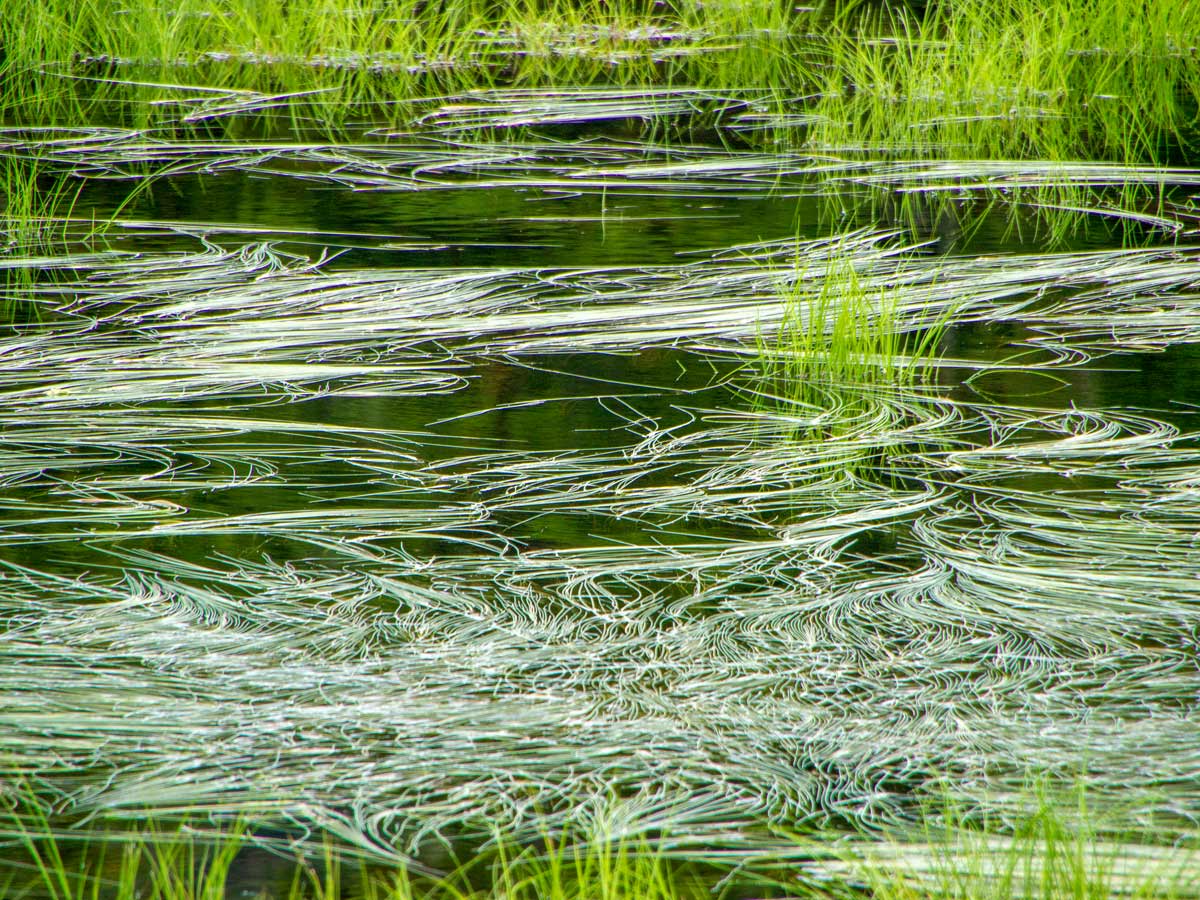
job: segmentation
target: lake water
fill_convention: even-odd
[[[780,845],[771,828],[883,828],[915,822],[924,804],[948,799],[1010,814],[1027,802],[1031,779],[1086,786],[1096,804],[1126,822],[1175,835],[1200,813],[1195,735],[1200,558],[1196,253],[1184,237],[1122,232],[1097,215],[1053,247],[1031,213],[965,201],[904,216],[870,193],[764,163],[760,152],[700,144],[643,145],[618,128],[512,142],[440,145],[372,134],[327,152],[281,153],[250,143],[173,149],[190,171],[158,181],[107,235],[108,252],[30,262],[43,313],[0,340],[1,756],[77,816],[251,815],[286,831],[317,824],[370,848],[430,858],[439,833],[458,837],[485,823],[528,837],[546,824],[606,815],[618,833],[666,832],[700,857],[719,844],[755,852]],[[822,280],[833,258],[908,301],[895,327],[921,322],[921,297],[948,310],[939,366],[912,387],[818,383],[799,399],[763,397],[772,389],[755,358],[777,334],[789,283]],[[79,209],[113,210],[129,183],[92,184]],[[105,167],[103,147],[70,151]]]

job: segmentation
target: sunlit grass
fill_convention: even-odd
[[[39,253],[47,249],[53,244],[61,244],[65,228],[64,220],[70,213],[74,195],[62,175],[55,177],[46,173],[36,159],[21,159],[5,155],[0,160],[0,196],[3,204],[0,208],[0,254],[11,256]]]
[[[901,387],[913,385],[925,371],[935,355],[946,321],[936,322],[906,340],[897,318],[901,315],[902,274],[891,284],[874,279],[868,284],[849,260],[836,258],[818,272],[795,271],[784,283],[785,305],[782,322],[772,339],[765,339],[759,347],[772,393],[806,403],[823,387]]]
[[[1019,896],[1031,900],[1103,900],[1117,896],[1142,898],[1193,897],[1200,889],[1200,851],[1191,840],[1172,845],[1147,841],[1145,835],[1107,828],[1102,815],[1089,808],[1085,792],[1051,797],[1043,788],[1026,794],[1027,809],[1001,820],[987,815],[975,816],[956,806],[931,810],[917,831],[879,841],[848,842],[838,860],[815,863],[814,868],[835,882],[831,894],[840,897],[869,897],[895,900],[934,898],[941,900],[1000,900]]]
[[[855,2],[792,10],[788,4],[727,2],[662,4],[641,0],[536,3],[531,0],[421,4],[397,12],[358,0],[312,2],[298,9],[285,2],[213,4],[205,0],[166,5],[154,0],[125,3],[20,0],[21,9],[5,19],[5,101],[21,117],[47,115],[62,102],[60,76],[83,77],[89,90],[110,91],[96,82],[158,81],[160,86],[130,86],[149,99],[180,85],[259,91],[264,96],[302,94],[303,115],[333,123],[349,113],[348,104],[379,103],[488,87],[626,86],[632,89],[667,85],[768,93],[776,125],[761,131],[769,139],[843,152],[863,148],[896,156],[1161,163],[1190,141],[1200,99],[1200,79],[1191,58],[1200,34],[1200,13],[1187,0],[1125,1],[1096,15],[1090,0],[1062,0],[1052,5],[1020,0],[887,7],[876,15]]]
[[[832,385],[812,402],[753,408],[727,383],[683,391],[661,374],[661,405],[596,377],[592,362],[654,345],[686,367],[748,359],[788,312],[782,290],[806,272],[810,302],[827,267],[870,300],[870,324],[885,293],[899,348],[953,310],[953,324],[1029,323],[1028,359],[990,375],[999,384],[1034,369],[1068,378],[1070,364],[1119,350],[1196,342],[1195,252],[1157,250],[953,258],[922,256],[886,235],[856,232],[835,240],[745,245],[672,266],[612,270],[418,269],[337,270],[260,247],[71,258],[72,276],[46,290],[56,314],[3,342],[0,481],[4,547],[1,762],[46,784],[80,816],[234,819],[243,812],[331,829],[360,848],[397,854],[488,821],[525,843],[616,791],[626,802],[627,834],[668,827],[678,846],[762,850],[773,828],[851,823],[871,831],[913,822],[915,800],[945,771],[955,799],[1006,812],[1026,758],[1069,776],[1085,749],[1097,804],[1128,800],[1139,815],[1192,809],[1194,652],[1180,637],[1195,625],[1195,448],[1178,429],[1133,412],[965,402],[882,381],[856,412],[853,386]],[[538,373],[564,351],[584,362],[569,391],[519,396],[555,424],[594,406],[610,427],[583,447],[459,438],[427,419],[508,412],[486,392],[454,408],[488,358]],[[418,430],[394,411],[438,391]],[[317,406],[350,405],[354,419],[325,421]],[[887,459],[879,466],[847,472],[846,458]],[[820,359],[829,319],[811,338]]]
[[[825,479],[890,479],[888,460],[918,452],[918,447],[908,443],[910,418],[921,421],[922,388],[954,309],[948,305],[939,316],[914,328],[901,322],[905,306],[901,295],[907,278],[902,267],[891,281],[857,271],[852,257],[834,256],[816,271],[796,270],[780,276],[785,305],[775,335],[760,336],[757,356],[748,368],[753,372],[748,386],[759,408],[773,414],[769,430],[775,433],[779,422],[791,422],[786,439],[813,446],[814,463],[832,443],[843,448],[806,473]]]
[[[1190,58],[1200,30],[1200,15],[1193,4],[1181,2],[1144,3],[1126,0],[1098,11],[1092,3],[1074,0],[1051,4],[1014,0],[997,3],[971,1],[930,5],[924,17],[898,11],[882,19],[884,39],[872,40],[860,30],[834,33],[829,45],[828,80],[815,109],[820,116],[813,138],[833,147],[860,146],[891,155],[927,155],[1065,161],[1087,158],[1128,162],[1165,162],[1167,148],[1187,136],[1195,120],[1200,81]]]
[[[162,129],[160,137],[223,137],[266,131],[345,136],[351,122],[385,123],[398,130],[509,139],[530,129],[613,122],[654,139],[700,136],[733,146],[897,160],[991,161],[999,182],[1039,165],[1035,183],[980,185],[970,167],[942,171],[940,186],[893,170],[875,184],[906,192],[953,188],[957,184],[1005,205],[1036,208],[1041,237],[1064,245],[1088,218],[1110,219],[1138,241],[1140,228],[1178,232],[1180,224],[1164,213],[1161,176],[1114,173],[1100,194],[1069,173],[1090,161],[1151,168],[1185,160],[1195,140],[1200,84],[1192,58],[1200,36],[1196,5],[1178,0],[1149,4],[1127,0],[1098,16],[1089,0],[1061,0],[1048,9],[1032,0],[872,6],[851,2],[799,7],[782,3],[656,3],[649,0],[416,4],[397,11],[360,0],[308,4],[138,0],[133,3],[18,0],[22,8],[0,23],[6,53],[0,97],[11,122],[76,124],[99,116],[141,129]],[[567,92],[580,89],[614,93],[567,100]],[[432,96],[448,101],[430,110]]]
[[[716,849],[696,855],[673,847],[670,837],[615,834],[602,817],[519,843],[498,831],[481,845],[439,848],[440,864],[366,856],[327,834],[294,834],[267,827],[260,836],[244,818],[224,823],[199,819],[170,824],[145,820],[115,827],[94,823],[65,827],[31,801],[6,797],[0,813],[0,839],[7,849],[0,863],[0,882],[8,894],[60,900],[223,900],[237,892],[282,900],[571,900],[698,900],[731,895],[900,900],[1003,900],[1016,896],[1038,900],[1193,897],[1200,888],[1200,850],[1188,843],[1173,845],[1143,841],[1135,834],[1108,830],[1079,792],[1076,800],[1026,793],[1027,809],[1006,821],[964,815],[960,808],[931,809],[914,829],[891,836],[780,835],[771,848],[741,859]]]
[[[1071,847],[1094,841],[1042,819],[1013,828],[1021,761],[1035,760],[1065,779],[1085,754],[1098,804],[1132,803],[1132,822],[1169,820],[1168,840],[1199,810],[1193,716],[1197,583],[1194,437],[1146,413],[990,397],[986,388],[1035,371],[1058,385],[1104,355],[1180,349],[1200,341],[1195,249],[934,257],[917,225],[976,197],[1043,210],[1049,238],[1069,244],[1084,216],[1102,216],[1161,237],[1186,229],[1163,209],[1169,188],[1196,184],[1187,162],[1197,99],[1194,5],[1121,2],[1103,14],[1081,0],[942,3],[876,17],[851,2],[806,13],[789,4],[606,2],[298,3],[19,2],[0,22],[6,156],[3,267],[21,282],[5,296],[39,303],[48,317],[0,340],[1,672],[0,772],[37,778],[59,808],[125,824],[147,814],[164,823],[103,868],[161,899],[219,896],[247,815],[335,833],[361,853],[414,860],[431,843],[504,834],[484,888],[465,870],[433,883],[398,873],[366,884],[381,897],[670,897],[681,889],[646,834],[672,833],[676,853],[777,853],[779,833],[799,825],[879,833],[917,823],[919,802],[945,777],[951,798],[1001,822],[964,855],[990,858],[1000,834],[999,870],[1029,869],[1049,895],[1091,896],[1115,883],[1085,876]],[[895,202],[897,230],[745,243],[658,266],[521,265],[353,268],[243,240],[253,225],[191,223],[203,249],[152,221],[159,243],[86,254],[65,239],[73,176],[141,180],[149,173],[273,178],[330,192],[510,190],[534,197],[788,199],[860,189]],[[962,849],[923,846],[849,880],[881,897],[1037,890],[1013,877],[960,883],[917,864]],[[651,354],[748,375],[699,390],[627,382],[616,355]],[[476,408],[442,408],[504,368],[555,384],[554,354],[587,361],[568,398],[509,390],[501,377]],[[35,814],[12,828],[53,897],[87,898]],[[618,795],[623,827],[579,848],[544,837]],[[968,328],[1014,329],[1004,361],[938,358]],[[444,422],[513,416],[502,440],[459,438]],[[541,446],[519,424],[524,410],[552,409],[554,437],[582,446]],[[297,896],[332,897],[319,865],[288,888]],[[569,138],[612,127],[656,142]],[[957,364],[953,399],[934,390],[937,373]],[[177,829],[235,822],[222,837]]]

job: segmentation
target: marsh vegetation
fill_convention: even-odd
[[[950,0],[781,4],[735,0],[510,0],[386,3],[357,0],[10,0],[0,21],[0,808],[4,891],[51,897],[414,897],[955,896],[1195,895],[1198,769],[1200,281],[1199,5],[1183,0]]]

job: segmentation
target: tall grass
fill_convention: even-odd
[[[28,303],[29,290],[33,286],[38,268],[29,264],[28,260],[63,244],[67,220],[78,196],[78,187],[73,191],[63,175],[48,175],[37,160],[5,156],[0,159],[0,325],[27,318],[35,308]]]
[[[61,74],[103,81],[131,73],[172,84],[305,94],[314,111],[336,119],[350,102],[386,102],[441,92],[497,86],[685,84],[772,91],[784,141],[841,149],[868,147],[894,154],[1066,160],[1088,157],[1126,162],[1161,162],[1191,136],[1200,97],[1200,69],[1193,58],[1200,35],[1200,8],[1188,1],[1094,0],[966,0],[915,7],[892,2],[877,9],[848,0],[828,5],[827,14],[776,2],[657,3],[652,0],[463,0],[392,7],[362,0],[183,1],[169,4],[158,0],[12,0],[0,25],[0,40],[6,51],[0,92],[9,108],[35,117],[63,104]]]
[[[1187,0],[1058,1],[974,0],[930,5],[920,14],[903,5],[887,5],[878,16],[820,18],[775,2],[660,5],[650,0],[550,2],[469,0],[394,9],[362,0],[315,0],[297,5],[281,0],[210,1],[14,0],[0,28],[6,52],[3,92],[10,102],[35,100],[30,81],[42,70],[108,78],[133,65],[168,82],[276,91],[336,90],[319,103],[389,101],[430,91],[495,85],[686,83],[777,91],[781,113],[814,115],[798,136],[824,146],[873,146],[889,152],[1072,160],[1084,155],[1123,161],[1157,161],[1194,126],[1200,79],[1193,57],[1200,32],[1200,12]]]
[[[1164,161],[1171,146],[1190,139],[1200,98],[1200,69],[1193,58],[1200,31],[1200,8],[1184,0],[1095,2],[1091,0],[1059,0],[1053,4],[1031,0],[963,0],[929,5],[925,16],[895,12],[883,15],[872,29],[831,29],[812,139],[820,145],[865,147],[891,154],[1056,160],[1096,158],[1129,162]]]
[[[595,0],[543,3],[532,0],[463,0],[390,6],[363,0],[313,0],[298,4],[282,0],[215,2],[208,0],[114,2],[110,0],[15,0],[0,25],[0,39],[7,51],[5,95],[10,106],[45,112],[54,104],[37,104],[42,72],[111,79],[129,71],[175,85],[233,86],[270,92],[335,91],[336,98],[324,97],[316,107],[334,116],[344,103],[391,101],[434,93],[490,86],[499,80],[511,84],[615,82],[625,84],[656,80],[675,60],[705,51],[705,44],[734,37],[750,7],[737,4],[692,5],[686,22],[651,0]]]
[[[1193,845],[1154,845],[1122,831],[1108,832],[1102,819],[1089,808],[1085,792],[1056,797],[1036,789],[1025,798],[1031,802],[1028,812],[1008,822],[970,816],[954,805],[930,814],[923,824],[922,836],[852,844],[823,873],[834,878],[834,895],[859,897],[865,894],[878,900],[916,900],[921,897],[942,900],[1008,900],[1014,896],[1034,900],[1089,900],[1116,897],[1193,897],[1200,893],[1200,854]]]
[[[34,804],[15,803],[10,796],[0,817],[0,883],[6,895],[61,900],[213,900],[246,895],[283,900],[415,900],[698,900],[713,896],[714,873],[702,879],[695,865],[668,857],[663,846],[646,839],[616,838],[599,829],[546,837],[523,847],[498,834],[491,844],[442,869],[376,860],[369,863],[331,838],[312,839],[298,851],[288,850],[286,840],[257,839],[241,820],[223,825],[209,822],[179,823],[167,826],[148,821],[127,831],[113,831],[93,824],[74,829],[58,827]],[[277,863],[265,869],[247,861],[247,851],[277,855]]]
[[[36,160],[5,156],[0,159],[0,254],[33,253],[43,250],[63,237],[64,217],[71,213],[77,192],[73,192],[64,177],[47,174]]]
[[[1061,244],[1096,214],[1121,224],[1128,239],[1137,239],[1144,225],[1161,227],[1162,190],[1132,177],[1103,193],[1055,184],[1052,167],[1084,159],[1150,166],[1186,160],[1196,140],[1200,71],[1193,56],[1200,41],[1200,6],[1187,0],[1119,0],[1105,5],[1094,0],[970,0],[931,4],[833,2],[812,9],[779,2],[662,3],[651,0],[478,0],[386,6],[365,0],[228,0],[129,0],[13,0],[0,20],[0,108],[10,120],[38,124],[120,118],[139,129],[158,126],[230,136],[245,132],[244,122],[280,122],[299,131],[335,130],[351,120],[386,121],[407,131],[440,127],[445,116],[426,116],[422,99],[501,87],[522,90],[615,86],[627,92],[628,123],[642,122],[645,136],[660,137],[678,127],[709,139],[856,157],[1036,160],[1048,168],[1035,190],[1010,195],[997,185],[992,197],[1038,209],[1039,234]],[[716,115],[662,98],[662,91],[682,87],[724,92]],[[899,187],[917,192],[928,185],[918,179]],[[513,118],[495,123],[511,138]],[[534,115],[534,125],[565,120]]]

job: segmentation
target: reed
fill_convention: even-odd
[[[1200,31],[1200,14],[1194,4],[1172,0],[1151,4],[1128,0],[1101,9],[1089,0],[1063,0],[1049,5],[1031,0],[968,1],[931,5],[922,17],[897,9],[875,21],[870,30],[841,28],[829,32],[825,81],[814,110],[818,117],[811,136],[817,144],[832,147],[862,147],[892,155],[1069,161],[1085,158],[1133,163],[1166,162],[1171,149],[1192,139],[1200,90],[1200,77],[1191,59]]]
[[[1030,0],[928,4],[921,13],[898,3],[868,15],[858,3],[831,4],[825,11],[796,10],[783,3],[660,4],[643,0],[560,2],[460,0],[454,3],[416,4],[398,15],[366,0],[271,2],[188,0],[174,5],[148,0],[115,4],[109,0],[15,0],[17,6],[0,26],[6,54],[0,92],[8,108],[27,116],[48,115],[81,76],[85,85],[152,79],[165,85],[234,88],[303,97],[313,115],[328,120],[345,115],[348,104],[374,103],[491,86],[545,87],[572,84],[643,86],[668,84],[771,91],[783,125],[770,138],[841,150],[867,147],[898,155],[1071,160],[1086,157],[1131,163],[1162,162],[1191,136],[1200,97],[1200,79],[1191,58],[1200,34],[1200,14],[1188,0],[1120,0],[1097,15],[1094,0],[1059,0],[1050,6]]]

